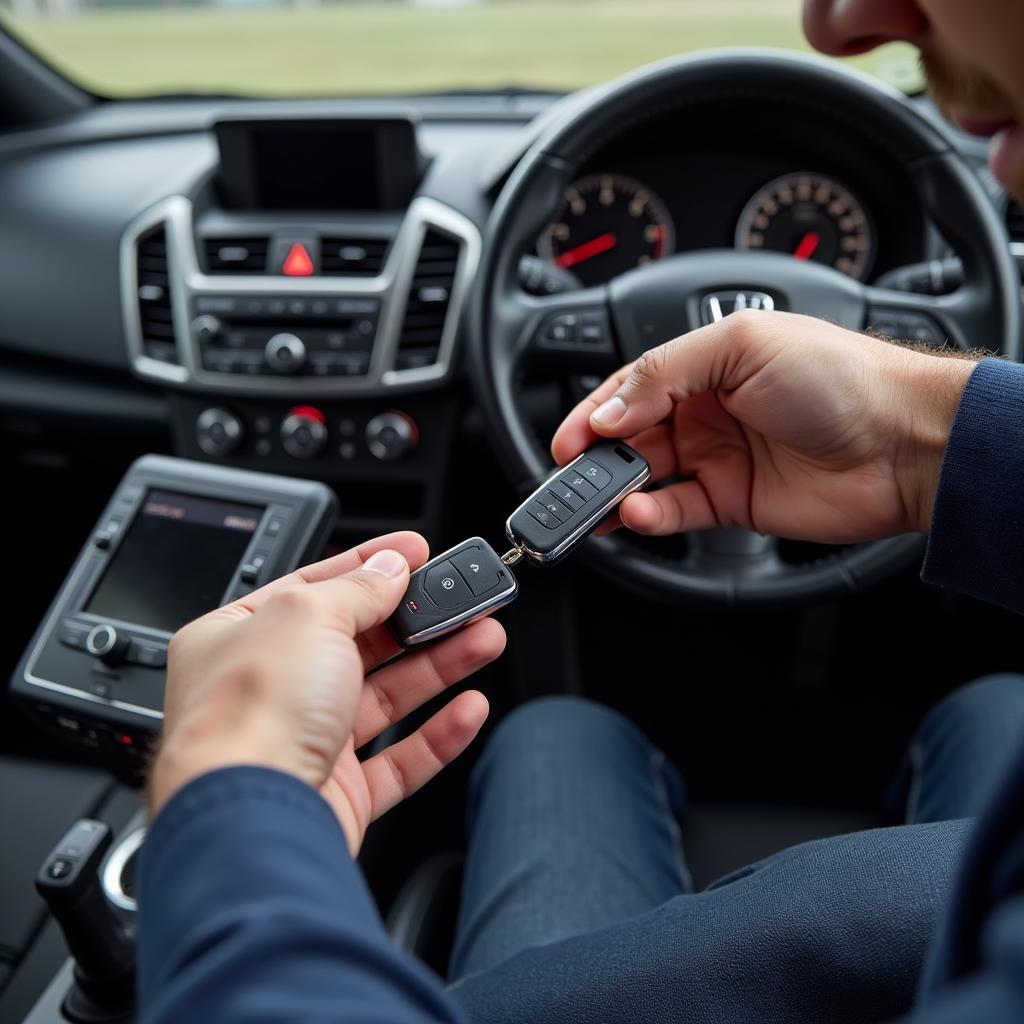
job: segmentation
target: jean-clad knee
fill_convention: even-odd
[[[912,778],[907,804],[907,820],[912,821],[932,821],[975,816],[981,812],[988,793],[1024,736],[1024,676],[1013,674],[997,674],[980,678],[959,688],[944,698],[925,716],[910,747],[909,756]]]

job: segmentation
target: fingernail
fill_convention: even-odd
[[[596,409],[591,415],[591,420],[605,427],[613,426],[621,420],[626,411],[626,403],[618,396],[614,396]]]
[[[407,567],[407,562],[401,554],[392,550],[384,550],[374,553],[361,567],[365,570],[379,573],[389,578],[399,577]]]

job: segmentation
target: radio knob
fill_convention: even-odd
[[[264,354],[267,365],[277,373],[292,373],[301,368],[305,361],[306,355],[306,349],[302,340],[292,333],[279,333],[270,338],[265,347]]]
[[[367,425],[365,435],[368,448],[375,457],[383,461],[392,461],[402,458],[415,449],[419,439],[418,429],[414,421],[404,413],[389,411],[372,418]]]
[[[241,441],[243,434],[242,424],[238,417],[224,409],[215,407],[204,410],[196,420],[196,438],[198,446],[206,455],[219,458],[229,455],[237,448]]]
[[[282,422],[280,432],[282,446],[287,453],[296,458],[309,459],[320,453],[327,441],[327,431],[322,413],[310,407],[293,410]]]
[[[129,639],[119,634],[114,626],[105,623],[94,626],[87,635],[85,645],[87,652],[100,660],[105,664],[111,666],[118,664],[124,660],[129,647]]]
[[[192,322],[192,331],[197,340],[202,344],[210,343],[217,339],[223,330],[223,324],[217,317],[207,314],[203,314],[196,317]]]

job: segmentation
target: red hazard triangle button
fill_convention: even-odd
[[[309,276],[313,274],[315,269],[313,261],[305,245],[300,242],[295,242],[290,248],[282,264],[282,274],[289,276]]]

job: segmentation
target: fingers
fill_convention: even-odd
[[[359,567],[343,575],[309,584],[301,590],[312,599],[321,601],[333,619],[335,627],[349,636],[354,637],[384,622],[396,608],[408,585],[410,571],[408,563],[400,551],[384,549],[375,552]],[[301,588],[288,588],[281,594],[282,599],[292,591]]]
[[[410,736],[369,759],[362,766],[371,800],[372,813],[371,820],[375,820],[421,787],[465,750],[476,736],[486,719],[489,709],[486,697],[477,691],[466,691],[453,699]]]
[[[590,417],[597,407],[610,398],[628,377],[633,364],[627,364],[609,377],[594,391],[580,402],[565,419],[556,432],[552,441],[551,448],[553,457],[559,465],[563,465],[591,446],[599,437],[590,424]]]
[[[654,536],[661,536],[687,531],[708,529],[721,524],[703,486],[695,480],[673,484],[658,491],[634,493],[626,497],[619,507],[619,514],[623,524],[637,533]]]
[[[357,749],[448,687],[464,679],[498,657],[504,650],[506,639],[503,627],[493,619],[483,619],[427,650],[413,654],[373,675],[366,680],[354,727],[354,739]]]
[[[427,562],[429,547],[423,537],[411,531],[400,531],[369,540],[358,546],[319,562],[303,567],[264,586],[235,603],[251,611],[264,604],[269,597],[285,588],[304,583],[314,583],[333,578],[357,569],[376,552],[387,549],[398,551],[405,559],[412,570]]]

